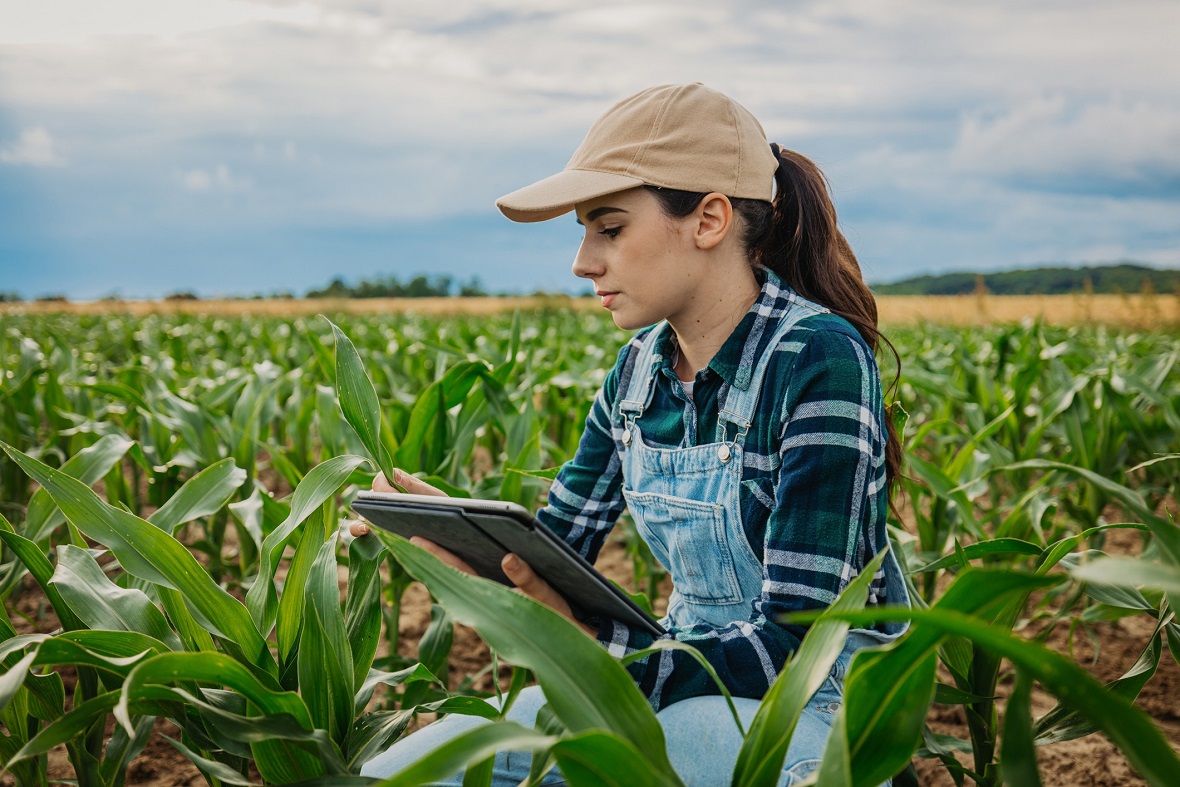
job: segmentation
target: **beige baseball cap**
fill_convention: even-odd
[[[520,222],[546,221],[571,211],[576,203],[645,184],[695,192],[719,192],[731,197],[771,201],[777,160],[757,119],[733,99],[700,83],[654,86],[620,101],[597,120],[563,171],[499,198],[495,203],[507,218]]]

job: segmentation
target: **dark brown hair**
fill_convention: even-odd
[[[900,375],[900,358],[895,348],[879,330],[876,301],[864,281],[855,254],[838,227],[835,209],[829,194],[827,180],[818,167],[803,155],[771,145],[780,162],[775,174],[776,192],[773,203],[754,199],[729,198],[741,221],[742,240],[753,264],[770,269],[800,295],[827,308],[852,324],[875,354],[883,341],[895,358],[897,372],[887,392],[895,393]],[[647,186],[660,202],[662,211],[671,218],[684,218],[692,213],[707,194]],[[893,501],[894,484],[900,473],[903,449],[888,407],[885,411],[887,496],[895,517],[899,516]]]

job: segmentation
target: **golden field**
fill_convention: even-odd
[[[1077,295],[1015,296],[977,295],[947,296],[879,296],[877,300],[883,325],[907,325],[925,322],[947,325],[983,325],[1041,318],[1047,323],[1061,325],[1098,323],[1146,328],[1180,325],[1180,294]],[[0,313],[148,314],[199,313],[227,316],[249,314],[276,316],[324,313],[357,313],[403,312],[434,315],[447,314],[490,314],[517,309],[562,308],[597,311],[600,307],[596,298],[551,295],[545,296],[454,298],[320,299],[105,301],[75,303],[57,302],[31,302],[0,305]]]

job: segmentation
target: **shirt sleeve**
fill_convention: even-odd
[[[619,361],[608,373],[592,404],[574,458],[563,464],[549,490],[547,505],[536,514],[538,519],[588,561],[594,563],[608,535],[624,508],[622,468],[612,433],[611,416],[620,366],[627,350],[626,345],[620,352]]]
[[[762,593],[753,603],[749,619],[717,627],[705,624],[670,629],[669,636],[698,648],[733,696],[761,699],[807,631],[805,626],[777,622],[783,613],[824,608],[829,605],[864,565],[863,535],[883,513],[879,493],[884,487],[884,439],[879,376],[875,360],[864,343],[837,331],[825,330],[812,333],[792,363],[781,411],[780,473],[773,508],[765,532]],[[686,652],[667,650],[630,663],[627,668],[656,710],[688,697],[720,693],[710,675]],[[617,658],[652,645],[655,637],[616,620],[604,620],[597,638]]]

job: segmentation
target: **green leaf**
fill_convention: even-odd
[[[778,785],[791,738],[802,712],[812,696],[824,683],[843,648],[849,627],[846,622],[828,618],[825,614],[812,624],[800,645],[763,698],[735,763],[733,783],[747,787]],[[878,568],[888,553],[887,549],[879,552],[829,607],[828,611],[856,610],[863,608],[867,600],[869,586]]]
[[[512,722],[502,721],[479,726],[454,738],[427,754],[398,774],[378,783],[375,787],[412,787],[442,780],[454,775],[470,763],[482,761],[499,750],[528,751],[544,750],[550,747],[556,739]]]
[[[246,480],[246,471],[236,466],[233,458],[225,458],[209,466],[190,479],[162,506],[153,513],[147,520],[169,534],[173,533],[178,525],[199,518],[212,515],[220,511]]]
[[[246,596],[246,606],[258,630],[268,633],[275,624],[278,602],[273,581],[279,557],[288,538],[308,516],[336,494],[354,469],[368,460],[352,455],[342,455],[330,459],[318,465],[307,474],[291,496],[291,504],[286,519],[267,536],[260,551],[258,575]]]
[[[200,613],[208,630],[240,648],[243,658],[266,673],[277,674],[277,666],[265,641],[254,626],[244,606],[216,583],[185,547],[169,535],[134,515],[105,503],[90,489],[80,482],[31,458],[1,442],[2,448],[53,497],[70,522],[86,535],[110,548],[126,572],[134,576],[180,592],[192,609]]]
[[[254,787],[255,783],[237,771],[223,763],[203,757],[190,749],[177,740],[166,735],[159,736],[171,745],[197,767],[211,784],[216,780],[223,784],[240,785],[244,787]]]
[[[474,628],[489,645],[508,661],[533,671],[557,717],[573,733],[593,729],[607,730],[631,742],[661,774],[674,773],[667,757],[663,732],[652,709],[624,668],[593,640],[560,614],[498,583],[465,574],[443,564],[431,554],[384,530],[374,530],[397,560],[411,574],[425,584],[456,621]]]
[[[934,702],[940,704],[968,704],[987,701],[996,699],[996,697],[986,697],[968,692],[941,682],[937,682],[935,687]]]
[[[235,722],[243,726],[237,734],[249,734],[258,767],[263,777],[271,781],[289,781],[324,773],[323,742],[318,756],[311,753],[299,741],[313,741],[317,738],[307,706],[299,696],[291,692],[278,691],[260,681],[254,674],[232,659],[220,653],[166,653],[147,659],[134,668],[125,681],[113,711],[116,719],[125,729],[132,730],[130,706],[133,701],[149,696],[161,697],[160,692],[149,692],[152,687],[164,687],[171,696],[187,704],[201,707],[202,712],[217,714],[223,723],[234,722],[233,715],[202,702],[190,693],[172,685],[193,681],[214,683],[231,689],[244,697],[258,709],[260,716]]]
[[[415,712],[415,708],[392,711],[377,712],[365,714],[355,720],[349,732],[346,749],[349,769],[355,770],[384,750],[405,731]]]
[[[999,538],[972,544],[961,548],[961,557],[971,560],[978,559],[986,556],[1018,554],[1029,555],[1042,555],[1042,549],[1037,545],[1027,541],[1013,538]],[[933,562],[912,570],[913,574],[924,573],[960,565],[960,556],[957,549],[955,553],[944,557]]]
[[[859,653],[854,660],[845,682],[846,726],[853,778],[857,785],[875,785],[890,777],[904,766],[921,741],[924,719],[934,691],[935,653],[947,633],[935,628],[912,625],[906,635],[887,648]],[[935,608],[954,610],[988,618],[1009,607],[1013,597],[1021,598],[1035,590],[1062,583],[1061,577],[1038,577],[1009,571],[969,568],[963,570],[938,601]],[[860,612],[837,612],[829,610],[823,613],[856,623],[904,618],[924,611],[917,607],[908,611],[886,606]],[[822,613],[791,613],[788,620],[810,623]]]
[[[60,472],[77,479],[89,487],[105,476],[122,458],[135,443],[121,435],[105,435],[92,445],[80,451],[60,468]],[[34,542],[40,542],[65,521],[65,517],[46,489],[39,489],[30,500],[23,527],[25,537]]]
[[[333,740],[343,744],[353,719],[354,680],[352,659],[340,604],[335,553],[336,545],[334,536],[320,547],[309,576],[306,590],[308,601],[304,610],[304,622],[298,654],[298,671],[301,693],[316,727],[327,730]]]
[[[553,745],[550,752],[556,760],[563,777],[573,787],[599,787],[629,787],[633,785],[678,785],[682,782],[654,769],[650,761],[639,753],[631,744],[617,736],[606,732],[591,730],[562,740]]]
[[[294,555],[288,565],[287,573],[284,579],[284,590],[279,602],[275,630],[280,661],[285,666],[290,660],[304,623],[306,605],[308,598],[307,587],[313,564],[324,542],[323,512],[321,507],[311,514],[303,523]]]
[[[335,339],[335,384],[341,410],[346,420],[357,433],[373,461],[393,484],[393,467],[388,453],[381,442],[381,415],[378,397],[353,343],[343,331],[324,315],[319,315],[331,326]]]
[[[1000,768],[1005,784],[1011,787],[1041,787],[1034,745],[1030,707],[1031,680],[1025,670],[1017,668],[1015,688],[1006,705],[1002,740]]]
[[[851,757],[846,726],[847,705],[843,705],[834,718],[832,728],[827,740],[819,769],[816,773],[815,784],[822,784],[826,787],[852,787]]]
[[[359,694],[372,665],[380,641],[381,617],[380,603],[381,593],[381,580],[379,568],[386,551],[378,539],[357,538],[349,546],[349,573],[345,612],[347,638],[352,655],[354,673],[353,678],[354,690]]]
[[[1153,561],[1138,558],[1104,557],[1074,568],[1070,573],[1076,580],[1126,588],[1147,588],[1180,595],[1180,565],[1169,566]]]
[[[87,551],[71,545],[58,546],[57,567],[51,582],[78,618],[90,629],[136,631],[165,643],[172,649],[180,650],[182,646],[179,639],[169,626],[164,616],[147,595],[136,589],[124,589],[114,584]]]
[[[1069,704],[1097,725],[1126,756],[1138,773],[1150,784],[1164,787],[1173,783],[1175,774],[1180,771],[1180,759],[1148,716],[1124,698],[1109,692],[1083,669],[1065,657],[1042,646],[1020,639],[1002,628],[988,625],[976,618],[953,610],[936,607],[928,610],[911,609],[910,615],[913,628],[968,637],[979,646],[1009,659],[1062,701]],[[854,624],[865,625],[888,617],[879,610],[841,614],[839,616]],[[847,686],[847,695],[851,701],[853,687]]]
[[[61,597],[56,587],[50,584],[54,569],[41,548],[31,540],[22,537],[8,529],[0,527],[0,540],[13,552],[35,579],[48,599],[63,628],[68,631],[82,628],[83,624]],[[0,516],[0,520],[6,525],[7,521]]]

